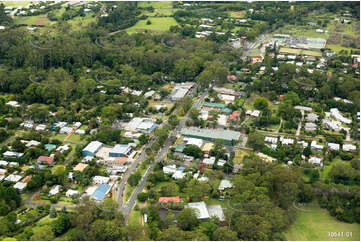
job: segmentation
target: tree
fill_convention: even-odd
[[[56,218],[57,216],[57,212],[55,208],[53,207],[51,207],[49,215],[50,218]]]
[[[191,145],[186,145],[184,149],[183,148],[183,153],[189,156],[193,156],[195,159],[202,158],[203,156],[203,152],[197,145],[189,144]]]
[[[58,236],[66,232],[71,226],[70,219],[68,215],[66,214],[61,214],[52,224],[52,231],[54,232],[55,236]]]
[[[180,229],[175,225],[171,225],[170,227],[166,229],[161,232],[158,238],[158,240],[165,241],[180,241],[185,240],[185,232]]]
[[[264,137],[260,134],[256,132],[249,134],[247,144],[254,149],[258,151],[261,150],[264,145]]]
[[[160,190],[162,196],[166,196],[166,197],[170,196],[174,196],[178,195],[179,191],[179,189],[178,185],[172,182],[173,183],[168,183],[162,186]]]
[[[141,202],[145,202],[148,198],[148,193],[144,192],[142,192],[137,195],[137,199]]]
[[[218,228],[214,231],[213,240],[220,241],[234,241],[238,240],[237,236],[237,232],[231,230],[223,227],[219,228]]]
[[[197,217],[196,210],[192,208],[184,208],[178,215],[178,219],[177,217],[178,225],[179,227],[184,230],[192,230],[196,228],[198,226],[199,222],[198,218]]]
[[[51,226],[49,225],[44,225],[40,228],[42,229],[35,230],[33,235],[31,236],[31,240],[40,241],[49,241],[54,239],[54,234]]]
[[[260,110],[264,110],[268,108],[268,103],[266,99],[262,97],[258,97],[260,98],[257,98],[254,104],[254,106],[255,108]]]

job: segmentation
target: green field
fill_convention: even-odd
[[[138,2],[138,6],[141,7],[151,7],[151,5],[154,9],[165,8],[172,8],[172,2],[170,1],[141,1],[143,2]]]
[[[31,16],[16,16],[14,19],[14,23],[17,24],[34,25],[35,25],[39,18],[44,18],[48,16],[44,14],[43,15]],[[49,23],[52,22],[48,20],[44,23]]]
[[[1,1],[0,3],[2,3],[6,6],[16,7],[20,7],[30,5],[28,4],[33,3],[35,2],[25,1]]]
[[[360,241],[360,225],[355,223],[356,224],[351,224],[342,222],[331,216],[327,210],[320,208],[317,203],[313,203],[302,207],[302,209],[308,212],[301,211],[297,211],[296,219],[294,223],[289,227],[285,234],[286,239],[292,241]],[[330,237],[328,232],[343,232],[344,236],[342,237]],[[352,236],[346,237],[346,232],[352,232]]]
[[[149,31],[159,32],[168,31],[171,26],[175,26],[178,25],[178,24],[174,18],[170,17],[150,17],[146,20],[142,20],[138,21],[135,25],[125,30],[129,33],[140,32],[141,32],[145,30],[151,30]],[[146,24],[149,19],[152,23],[149,25]]]
[[[340,51],[344,50],[348,52],[352,51],[350,50],[356,51],[360,51],[359,49],[351,48],[344,47],[340,45],[326,45],[326,48],[328,48],[336,52],[336,53],[340,53]]]

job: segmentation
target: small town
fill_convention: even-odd
[[[0,1],[0,241],[147,240],[270,241],[274,240],[309,241],[360,241],[360,2],[298,2],[241,2],[150,1],[146,2],[54,1]]]

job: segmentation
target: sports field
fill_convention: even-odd
[[[16,16],[14,19],[15,24],[35,25],[45,25],[50,22],[46,15],[44,14],[45,15],[29,16]]]
[[[327,210],[320,208],[318,204],[315,202],[304,206],[296,205],[296,207],[300,209],[297,211],[296,220],[289,228],[285,233],[286,239],[292,241],[360,241],[360,225],[355,223],[351,224],[342,222],[331,216]],[[340,232],[340,236],[335,237],[329,236],[329,232]]]

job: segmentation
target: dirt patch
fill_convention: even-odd
[[[243,11],[238,11],[240,12],[236,12],[236,16],[240,17],[241,19],[243,16]]]
[[[46,17],[40,17],[35,21],[34,25],[41,25],[39,26],[44,25],[50,20]]]

